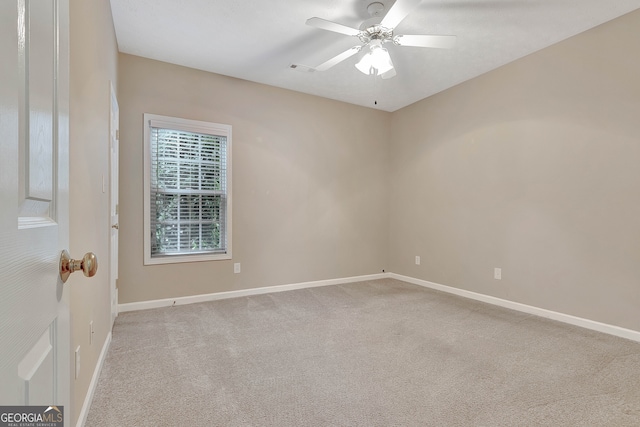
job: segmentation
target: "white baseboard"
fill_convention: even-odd
[[[269,293],[324,286],[388,278],[392,278],[425,287],[499,306],[581,327],[640,342],[640,331],[636,331],[545,309],[457,288],[393,273],[376,274],[343,278],[248,289],[165,299],[118,304],[118,313],[133,311],[188,304]]]
[[[534,315],[593,330],[624,338],[635,341],[640,342],[640,332],[591,320],[536,307],[474,292],[439,284],[393,273],[388,273],[387,277],[411,283],[428,288],[464,297]]]
[[[105,340],[90,383],[82,408],[77,421],[76,427],[83,427],[86,421],[91,405],[92,400],[95,392],[100,374],[111,342],[112,336],[111,332],[109,332]]]
[[[183,305],[232,298],[256,295],[300,289],[333,285],[380,279],[388,277],[385,273],[376,274],[351,277],[298,283],[248,289],[182,297],[118,304],[118,313],[179,305]]]

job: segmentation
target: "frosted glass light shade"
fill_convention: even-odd
[[[380,75],[394,68],[387,50],[381,47],[381,42],[374,43],[375,41],[370,45],[370,52],[364,55],[360,61],[356,64],[356,68],[363,73],[369,75],[373,74],[376,75]]]

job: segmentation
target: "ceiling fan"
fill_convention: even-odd
[[[364,55],[356,65],[357,69],[368,75],[380,75],[384,80],[395,76],[396,72],[387,49],[382,46],[386,43],[392,43],[399,46],[439,48],[452,48],[456,41],[456,36],[450,35],[406,35],[394,34],[395,27],[411,12],[420,4],[422,0],[397,0],[382,19],[380,19],[385,6],[379,2],[372,2],[367,9],[371,18],[363,22],[359,29],[352,28],[341,24],[316,17],[311,18],[306,21],[307,25],[325,30],[358,37],[363,44],[355,46],[343,52],[315,67],[292,63],[291,68],[307,72],[327,70],[361,51],[365,47],[369,47],[369,52]]]

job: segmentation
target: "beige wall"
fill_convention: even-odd
[[[121,54],[119,58],[119,90],[121,141],[120,156],[120,270],[118,283],[120,303],[158,299],[377,273],[386,267],[388,215],[388,161],[390,114],[382,112],[133,56]],[[233,125],[233,260],[149,266],[143,266],[143,116],[145,112]],[[241,262],[241,274],[233,274],[233,262]]]
[[[637,280],[640,275],[640,170],[639,166],[640,60],[638,56],[640,12],[635,12],[391,114],[358,107],[128,55],[120,55],[121,153],[121,199],[120,303],[131,302],[375,273],[385,270],[624,327],[640,330],[637,308],[640,298]],[[142,266],[142,114],[146,112],[227,123],[234,126],[233,157],[233,261],[153,266]],[[493,267],[503,268],[503,280],[493,280]],[[242,273],[234,276],[232,262],[242,262]],[[416,254],[423,258],[420,267],[413,264]]]
[[[640,331],[640,125],[640,10],[393,113],[392,118],[390,245],[389,269],[393,272]],[[493,267],[502,267],[502,281],[493,280]],[[414,264],[416,254],[423,258],[420,267]]]
[[[76,258],[82,257],[85,252],[92,251],[98,256],[99,267],[95,277],[88,279],[78,273],[72,275],[66,285],[71,291],[72,349],[81,346],[81,371],[78,379],[72,379],[72,424],[75,424],[84,401],[101,349],[110,330],[109,279],[109,190],[102,192],[102,178],[109,182],[109,132],[110,80],[117,87],[117,48],[108,0],[87,1],[81,0],[70,0],[70,255]],[[94,344],[89,343],[89,321],[94,321]]]

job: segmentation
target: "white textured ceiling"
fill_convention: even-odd
[[[387,111],[393,111],[634,10],[640,8],[640,0],[423,0],[419,7],[396,27],[396,34],[457,35],[457,46],[451,50],[386,45],[397,69],[397,76],[387,80],[362,74],[354,67],[357,57],[353,57],[326,71],[308,73],[292,70],[289,66],[293,63],[315,66],[351,47],[360,44],[358,38],[325,31],[305,25],[307,18],[318,17],[356,28],[368,17],[367,7],[373,0],[111,0],[119,51],[131,54]],[[389,8],[395,0],[377,0]]]

